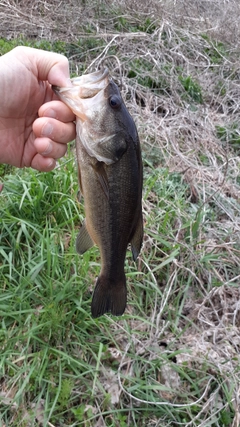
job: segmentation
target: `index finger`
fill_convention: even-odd
[[[50,117],[65,123],[73,121],[77,118],[75,116],[69,107],[61,101],[59,100],[54,100],[46,103],[42,105],[39,109],[38,113],[39,117]]]

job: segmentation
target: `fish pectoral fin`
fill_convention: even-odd
[[[141,249],[143,238],[143,221],[142,214],[141,214],[138,221],[133,237],[131,240],[131,248],[132,252],[133,260],[136,261]]]
[[[99,182],[106,197],[109,201],[109,186],[108,179],[104,165],[104,163],[102,162],[98,162],[92,166],[97,176]]]
[[[80,255],[84,253],[94,245],[94,243],[88,232],[87,227],[86,229],[86,224],[85,219],[84,221],[77,236],[76,243],[76,249],[77,251]]]

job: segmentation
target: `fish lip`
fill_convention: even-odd
[[[96,84],[101,82],[103,80],[109,75],[109,71],[107,67],[104,67],[97,71],[89,74],[84,74],[81,76],[71,79],[71,83],[75,86],[75,85],[79,86],[80,85]]]

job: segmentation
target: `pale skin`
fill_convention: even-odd
[[[31,167],[37,170],[46,172],[55,168],[56,160],[65,155],[67,148],[67,143],[75,138],[76,132],[74,120],[75,116],[67,106],[59,100],[51,89],[51,85],[64,86],[71,86],[69,75],[68,59],[62,55],[26,47],[17,47],[0,58],[0,162],[18,167]]]

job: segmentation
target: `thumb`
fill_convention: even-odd
[[[56,53],[33,48],[27,47],[18,47],[15,49],[21,50],[20,55],[27,57],[29,63],[33,73],[36,75],[39,80],[44,81],[48,81],[52,85],[56,85],[62,87],[67,86],[71,86],[70,78],[69,73],[69,63],[67,58],[63,55]]]

